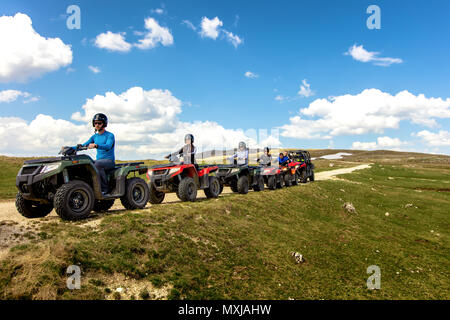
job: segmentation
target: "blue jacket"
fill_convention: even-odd
[[[284,157],[280,159],[279,157],[278,160],[280,165],[284,165],[289,159],[287,156],[284,156]]]
[[[87,147],[90,143],[94,143],[98,145],[97,151],[97,155],[96,159],[98,160],[105,159],[109,159],[115,161],[115,157],[114,153],[115,147],[115,136],[110,132],[106,131],[102,134],[95,133],[82,145]]]

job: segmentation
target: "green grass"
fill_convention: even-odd
[[[103,215],[100,225],[94,228],[83,226],[86,222],[43,223],[40,231],[47,235],[26,245],[15,246],[0,263],[0,299],[103,299],[108,289],[97,284],[108,284],[111,278],[120,275],[154,287],[170,286],[169,298],[180,299],[449,299],[449,230],[450,194],[445,189],[450,179],[450,168],[424,168],[420,169],[378,164],[371,168],[340,176],[350,181],[323,181],[275,191],[253,192],[246,195],[234,194],[211,200],[153,206],[149,209]],[[73,291],[66,289],[66,267],[76,263],[82,267],[82,289]],[[367,290],[367,269],[371,264],[381,267],[381,290]],[[290,255],[291,251],[301,252],[306,261],[297,265]],[[352,215],[342,209],[343,202],[352,202],[358,212]],[[411,202],[413,207],[405,208]]]

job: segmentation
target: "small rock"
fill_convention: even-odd
[[[303,263],[305,260],[302,254],[301,254],[297,252],[291,252],[291,254],[294,258],[297,264],[298,263]]]
[[[335,164],[331,163],[330,162],[329,167],[334,167],[334,165]]]
[[[123,288],[120,287],[116,289],[116,292],[120,293],[123,292]]]
[[[431,233],[434,233],[434,230],[430,230]]]
[[[352,213],[356,213],[356,210],[352,203],[348,202],[347,202],[343,204],[342,208],[344,208],[347,212]]]
[[[345,190],[344,189],[340,189],[341,192],[345,192]]]
[[[403,207],[408,208],[413,207],[413,204],[409,203],[407,204]]]
[[[394,180],[394,178],[392,177],[388,177],[389,180]]]
[[[386,216],[388,217],[390,215],[389,212],[386,212],[385,215]]]

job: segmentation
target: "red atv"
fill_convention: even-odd
[[[286,187],[289,187],[293,185],[298,185],[298,176],[296,171],[296,167],[298,164],[298,162],[292,161],[294,162],[290,162],[283,166],[280,166],[280,169],[284,183]]]
[[[200,166],[192,164],[169,163],[169,164],[156,165],[148,169],[147,176],[149,180],[148,184],[149,188],[149,201],[153,204],[158,204],[163,201],[166,193],[175,192],[180,200],[185,201],[195,201],[198,189],[203,189],[207,198],[217,198],[221,190],[219,181],[215,176],[210,174],[218,170],[218,166]]]
[[[262,166],[261,169],[260,174],[263,178],[265,183],[269,189],[273,190],[277,188],[282,188],[284,185],[284,178],[280,168],[277,166]]]
[[[308,179],[312,183],[314,180],[314,169],[315,167],[311,160],[310,152],[303,150],[290,151],[289,156],[292,160],[291,164],[292,163],[296,163],[295,167],[298,180],[302,183],[306,183]]]

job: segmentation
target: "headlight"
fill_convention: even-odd
[[[174,168],[170,169],[168,174],[171,175],[178,172],[179,170],[180,172],[180,168]]]
[[[42,175],[42,173],[46,173],[57,169],[59,168],[60,164],[55,164],[51,165],[47,165],[42,168],[40,172]]]
[[[287,171],[287,168],[283,168],[283,171]]]

